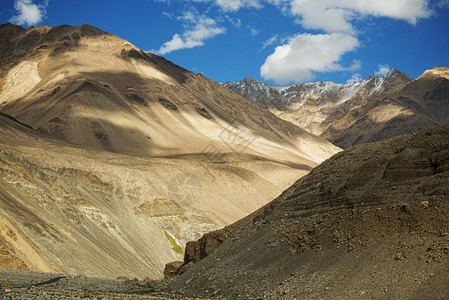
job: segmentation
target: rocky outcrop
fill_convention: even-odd
[[[184,255],[184,261],[177,261],[171,262],[166,264],[164,271],[164,279],[172,279],[180,275],[189,269],[195,264],[209,255],[223,244],[229,237],[228,233],[226,228],[219,230],[210,232],[205,234],[199,239],[195,241],[190,241],[186,243]]]
[[[164,278],[166,279],[170,279],[174,278],[179,274],[184,263],[183,261],[175,261],[173,262],[168,263],[165,265],[164,274]]]
[[[228,238],[228,237],[224,229],[204,234],[199,240],[195,241],[191,241],[187,242],[185,252],[184,259],[184,263],[187,264],[190,262],[196,263],[209,255],[216,249],[222,245]]]

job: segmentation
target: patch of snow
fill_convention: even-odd
[[[307,101],[312,101],[318,107],[330,99],[336,99],[335,105],[341,105],[358,93],[363,93],[366,97],[383,92],[388,82],[393,81],[398,77],[398,71],[393,69],[383,77],[377,77],[371,76],[361,81],[342,84],[336,83],[332,81],[324,82],[324,81],[308,83],[298,83],[282,86],[271,85],[255,79],[248,78],[236,83],[227,83],[227,87],[232,86],[234,90],[237,90],[249,100],[254,103],[260,102],[260,95],[264,95],[268,101],[275,98],[290,106],[295,104],[296,109],[300,107]]]

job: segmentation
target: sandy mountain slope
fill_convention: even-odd
[[[224,244],[170,283],[171,288],[194,294],[251,297],[265,297],[268,280],[273,298],[292,299],[447,299],[449,295],[449,178],[449,124],[379,142],[356,146],[337,154],[317,167],[286,190],[281,196],[246,218],[220,231],[209,233],[202,238],[202,250],[225,241]]]
[[[323,137],[343,148],[347,148],[352,145],[382,140],[399,135],[413,132],[436,125],[447,123],[447,107],[449,99],[448,95],[449,91],[448,68],[436,68],[425,72],[419,79],[415,80],[395,69],[382,77],[371,76],[362,81],[344,84],[337,84],[333,82],[300,83],[280,87],[271,85],[249,78],[243,80],[237,83],[225,83],[224,85],[254,103],[269,110],[279,117],[294,123],[310,132]]]
[[[142,158],[95,150],[87,150],[49,138],[0,115],[0,262],[2,267],[87,275],[113,278],[120,276],[160,279],[166,262],[182,259],[184,246],[187,241],[199,238],[203,233],[220,228],[249,214],[280,193],[283,186],[293,179],[306,173],[305,169],[295,169],[275,162],[245,160],[219,163],[201,158]]]
[[[199,238],[203,233],[223,227],[253,212],[339,149],[323,139],[314,136],[254,105],[211,80],[183,69],[157,56],[140,50],[124,40],[88,25],[30,28],[26,30],[18,26],[7,24],[0,27],[0,267],[6,267],[115,278],[119,276],[161,278],[165,263],[182,258],[184,245],[187,241]]]
[[[39,27],[26,30],[6,23],[0,29],[1,74],[0,111],[46,134],[81,146],[140,156],[170,156],[203,153],[211,146],[217,152],[238,153],[270,159],[291,161],[312,166],[335,152],[336,148],[286,122],[281,122],[274,116],[199,74],[194,74],[175,65],[158,56],[142,51],[124,40],[88,25],[79,26]]]

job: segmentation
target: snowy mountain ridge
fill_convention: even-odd
[[[342,148],[347,148],[356,144],[377,141],[412,132],[447,122],[448,109],[446,104],[449,87],[449,68],[441,67],[436,67],[427,71],[415,80],[396,69],[392,69],[382,77],[370,76],[363,80],[341,84],[330,81],[326,82],[299,83],[283,86],[272,85],[250,78],[246,78],[236,83],[229,82],[222,84],[252,103],[268,110],[275,115],[296,125],[311,133],[322,137]]]
[[[280,102],[286,105],[291,105],[296,104],[295,107],[300,107],[303,102],[314,103],[317,107],[324,102],[329,101],[336,104],[342,104],[358,93],[366,97],[384,92],[394,92],[401,88],[407,83],[413,81],[409,76],[393,68],[383,77],[372,76],[360,81],[341,84],[330,81],[326,82],[322,81],[309,83],[298,83],[282,86],[273,85],[248,77],[236,83],[228,82],[224,83],[223,85],[243,96],[248,100],[256,104],[265,108],[271,108],[275,102]],[[273,98],[277,100],[273,102]]]

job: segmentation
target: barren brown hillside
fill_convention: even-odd
[[[380,142],[355,146],[330,158],[294,184],[279,197],[248,217],[222,230],[206,234],[198,246],[203,250],[224,240],[224,244],[170,283],[173,290],[202,295],[219,295],[237,297],[263,297],[266,293],[268,280],[272,297],[279,299],[447,299],[449,295],[448,283],[449,245],[449,126],[446,125]]]

